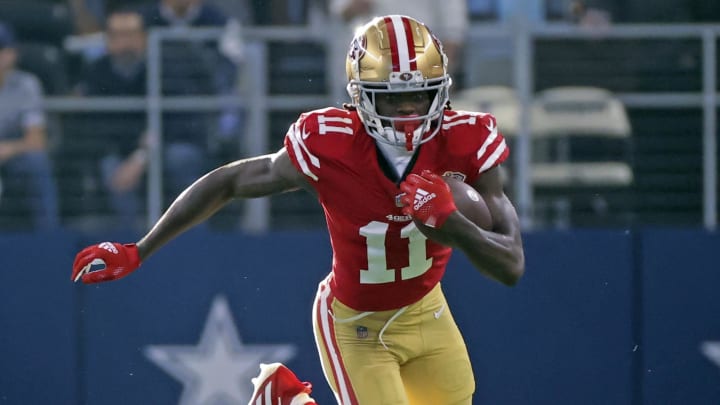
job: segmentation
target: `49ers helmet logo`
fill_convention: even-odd
[[[367,40],[365,35],[357,35],[352,41],[350,45],[348,53],[348,57],[353,60],[358,61],[364,56],[366,52]]]

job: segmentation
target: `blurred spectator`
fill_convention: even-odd
[[[75,33],[79,35],[84,35],[96,33],[103,31],[103,23],[111,11],[124,8],[136,7],[147,3],[153,0],[67,0],[72,12],[75,29]]]
[[[162,46],[163,90],[166,94],[188,95],[192,94],[235,95],[239,93],[238,84],[239,72],[244,56],[244,43],[242,38],[240,21],[236,18],[231,18],[220,8],[207,0],[155,0],[154,4],[146,6],[141,9],[147,27],[164,27],[179,30],[190,28],[223,28],[223,33],[218,41],[199,41],[190,39],[175,41],[164,41]],[[205,123],[205,129],[192,129],[195,136],[206,134],[207,160],[213,160],[212,165],[237,160],[240,149],[240,134],[243,123],[243,112],[233,106],[222,109],[219,113],[184,113],[173,116],[173,122],[180,123],[185,120],[183,125],[195,125]],[[204,81],[206,76],[210,82],[211,89],[197,89],[195,85]],[[237,209],[236,205],[230,209]]]
[[[325,2],[328,0],[251,0],[251,5],[254,24],[262,26],[273,26],[303,25],[308,22],[309,13],[312,1],[320,1]],[[223,0],[227,2],[234,0]]]
[[[208,27],[213,26],[220,27],[225,25],[227,21],[227,17],[219,8],[207,3],[203,0],[157,0],[155,3],[142,7],[143,15],[146,25],[151,26],[169,26],[176,27],[183,26]]]
[[[136,113],[128,114],[109,114],[97,115],[92,118],[104,125],[92,125],[93,131],[92,137],[100,138],[91,143],[102,148],[97,153],[103,188],[110,196],[109,201],[121,225],[138,224],[142,205],[142,181],[146,166],[146,149],[141,136],[145,129],[145,114]],[[81,95],[104,96],[144,95],[146,91],[146,65],[145,61],[146,39],[141,16],[137,12],[123,11],[110,14],[107,21],[106,36],[108,54],[89,65],[77,90]]]
[[[535,0],[468,0],[468,6],[471,17],[479,25],[488,25],[499,28],[497,32],[504,35],[497,35],[473,38],[473,46],[466,49],[466,57],[467,65],[465,87],[469,88],[479,86],[514,86],[514,78],[513,61],[515,49],[514,35],[521,28],[544,23],[544,16],[543,3]],[[547,0],[545,5],[554,0]]]
[[[85,35],[102,31],[101,17],[104,10],[104,1],[100,0],[68,0],[72,12],[75,29],[75,33],[81,35]]]
[[[609,26],[612,20],[614,1],[606,0],[549,0],[546,6],[546,18],[550,21],[556,23],[567,23],[590,29],[597,29]]]
[[[162,27],[178,29],[208,27],[223,28],[224,32],[218,41],[198,41],[192,40],[164,41],[162,46],[163,88],[165,94],[182,95],[200,94],[205,95],[237,95],[239,71],[244,58],[244,44],[238,19],[228,17],[222,9],[205,0],[157,0],[141,9],[147,27]],[[206,123],[207,127],[200,131],[194,130],[194,134],[209,134],[205,140],[212,159],[222,162],[235,160],[238,156],[240,132],[243,124],[243,113],[238,108],[228,107],[218,113],[182,113],[186,125],[195,125],[200,122]],[[179,123],[182,118],[177,114],[173,119]]]
[[[207,94],[223,95],[238,94],[238,70],[243,58],[243,42],[240,31],[240,24],[237,19],[229,18],[222,9],[204,0],[156,0],[153,4],[146,5],[140,9],[147,27],[166,27],[178,29],[208,27],[224,28],[225,32],[218,41],[203,42],[191,40],[165,41],[162,50],[164,73],[163,88],[165,93],[174,95]],[[211,137],[207,141],[215,153],[237,149],[235,144],[242,124],[242,112],[229,107],[211,122],[211,127],[197,133],[210,133]],[[207,114],[182,114],[186,119],[186,124],[191,119],[197,122],[205,121],[200,117],[209,118]]]
[[[208,72],[212,88],[208,90],[201,90],[190,88],[183,89],[182,94],[237,94],[239,69],[243,59],[244,44],[240,31],[240,23],[238,19],[228,17],[223,10],[203,0],[156,0],[156,2],[141,9],[147,27],[171,27],[180,29],[190,27],[224,27],[224,33],[218,42],[202,43],[195,41],[165,42],[163,49],[163,63],[167,76],[180,78],[181,83],[189,83],[186,79],[190,77],[199,77]],[[227,109],[221,115],[213,132],[222,143],[231,140],[239,130],[241,123],[241,113],[233,109]]]
[[[237,65],[242,61],[242,43],[238,29],[239,24],[237,20],[228,18],[221,9],[202,0],[156,0],[155,3],[140,8],[146,27],[169,27],[176,28],[199,27],[222,27],[229,31],[228,35],[235,35],[234,41],[230,38],[225,37],[221,39],[219,46],[213,43],[200,46],[194,41],[183,41],[180,45],[167,41],[168,46],[163,50],[164,57],[170,59],[172,68],[178,70],[177,74],[182,77],[198,74],[190,69],[193,64],[188,61],[196,61],[196,57],[200,57],[213,66],[211,78],[214,91],[223,94],[233,93],[236,89],[237,79]]]
[[[348,96],[343,94],[346,81],[345,66],[345,55],[347,51],[347,46],[351,41],[355,30],[359,25],[377,15],[402,14],[417,19],[433,29],[433,33],[441,40],[450,63],[448,67],[455,81],[454,89],[458,88],[462,79],[462,57],[465,37],[469,22],[466,0],[409,0],[405,1],[397,0],[330,0],[329,11],[337,32],[333,34],[331,61],[341,61],[333,66],[334,76],[332,80],[333,92],[334,97],[344,99]]]
[[[230,18],[236,20],[243,25],[249,25],[253,23],[254,17],[253,9],[250,4],[250,0],[209,0],[211,4],[216,5],[226,15]]]
[[[45,114],[42,107],[43,93],[39,80],[32,74],[16,69],[17,55],[14,34],[8,24],[0,23],[0,170],[2,174],[3,194],[0,198],[0,207],[13,218],[12,225],[17,225],[18,213],[25,209],[29,209],[34,227],[38,229],[55,229],[59,224],[57,193],[47,149],[45,126]]]
[[[103,184],[111,197],[111,204],[123,225],[138,224],[138,216],[142,206],[143,177],[147,164],[146,143],[152,141],[145,133],[145,114],[109,114],[94,118],[103,125],[93,125],[93,136],[103,138],[98,144],[104,148],[99,164],[102,175]],[[146,36],[141,15],[133,11],[115,11],[108,16],[106,32],[108,54],[88,66],[83,80],[78,86],[78,93],[90,96],[144,95],[146,91]],[[206,169],[206,163],[204,130],[195,120],[196,114],[163,113],[164,141],[163,156],[166,190],[172,199]],[[183,92],[170,90],[175,94]]]
[[[577,25],[582,27],[593,28],[601,28],[609,26],[612,20],[610,12],[606,10],[594,7],[590,7],[585,1],[580,0],[576,0],[571,3],[571,21]]]

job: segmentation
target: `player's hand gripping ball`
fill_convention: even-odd
[[[401,199],[403,206],[402,210],[404,214],[410,216],[415,220],[420,222],[426,226],[433,228],[440,228],[451,213],[457,210],[450,188],[441,176],[426,170],[419,175],[411,174],[400,184],[400,188],[404,193]]]
[[[401,190],[406,193],[401,200],[404,204],[403,213],[412,216],[417,227],[426,237],[443,244],[450,245],[450,238],[449,231],[442,228],[446,220],[453,212],[457,211],[482,229],[488,230],[492,229],[492,218],[488,208],[481,196],[475,189],[462,181],[452,177],[443,177],[425,170],[421,176],[411,174],[401,185]]]
[[[141,262],[136,244],[125,244],[104,242],[97,245],[93,245],[85,248],[77,254],[73,266],[71,280],[76,281],[82,278],[82,282],[88,284],[119,279],[126,276],[139,267]],[[97,266],[104,265],[104,269],[92,270],[92,266]]]

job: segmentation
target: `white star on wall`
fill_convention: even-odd
[[[719,367],[720,367],[720,341],[716,342],[706,341],[701,344],[700,350],[705,356]]]
[[[179,401],[179,405],[215,405],[244,403],[248,402],[252,393],[251,378],[258,376],[260,363],[286,362],[295,356],[295,347],[291,345],[244,345],[240,339],[227,300],[222,296],[216,296],[214,300],[200,340],[196,346],[188,345],[152,345],[145,348],[145,355],[154,363],[183,384],[183,391]]]

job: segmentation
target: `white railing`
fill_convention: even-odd
[[[304,96],[268,95],[267,45],[269,41],[295,41],[299,38],[321,42],[333,40],[312,27],[305,28],[270,27],[245,29],[243,33],[246,43],[245,73],[253,80],[247,80],[242,96],[234,97],[196,96],[186,97],[162,97],[160,74],[161,70],[160,45],[162,41],[173,39],[217,39],[223,32],[218,29],[194,29],[190,30],[154,29],[150,32],[148,44],[148,89],[146,97],[98,98],[47,97],[46,105],[49,112],[95,111],[148,111],[148,128],[156,134],[162,134],[162,111],[215,111],[231,105],[243,107],[247,113],[246,132],[241,134],[243,154],[250,155],[268,153],[268,133],[267,112],[273,110],[301,110],[322,105],[332,105],[330,96]],[[702,41],[702,91],[698,93],[616,93],[628,107],[649,107],[668,108],[701,107],[703,112],[703,223],[706,228],[713,229],[717,226],[717,125],[715,112],[718,105],[718,96],[716,92],[716,41],[720,33],[720,25],[616,25],[597,32],[571,26],[545,26],[512,28],[502,25],[487,24],[471,27],[469,44],[479,38],[511,38],[514,42],[514,80],[523,111],[528,111],[533,95],[533,41],[537,39],[588,38],[646,39],[669,38],[695,38]],[[516,203],[523,225],[528,229],[532,227],[531,215],[533,204],[532,186],[529,180],[530,152],[528,113],[522,113],[516,149],[515,186]],[[163,205],[161,192],[162,188],[161,152],[153,149],[149,173],[147,206],[149,225],[159,218]],[[244,230],[263,231],[269,228],[269,201],[265,198],[248,201],[243,221]]]

